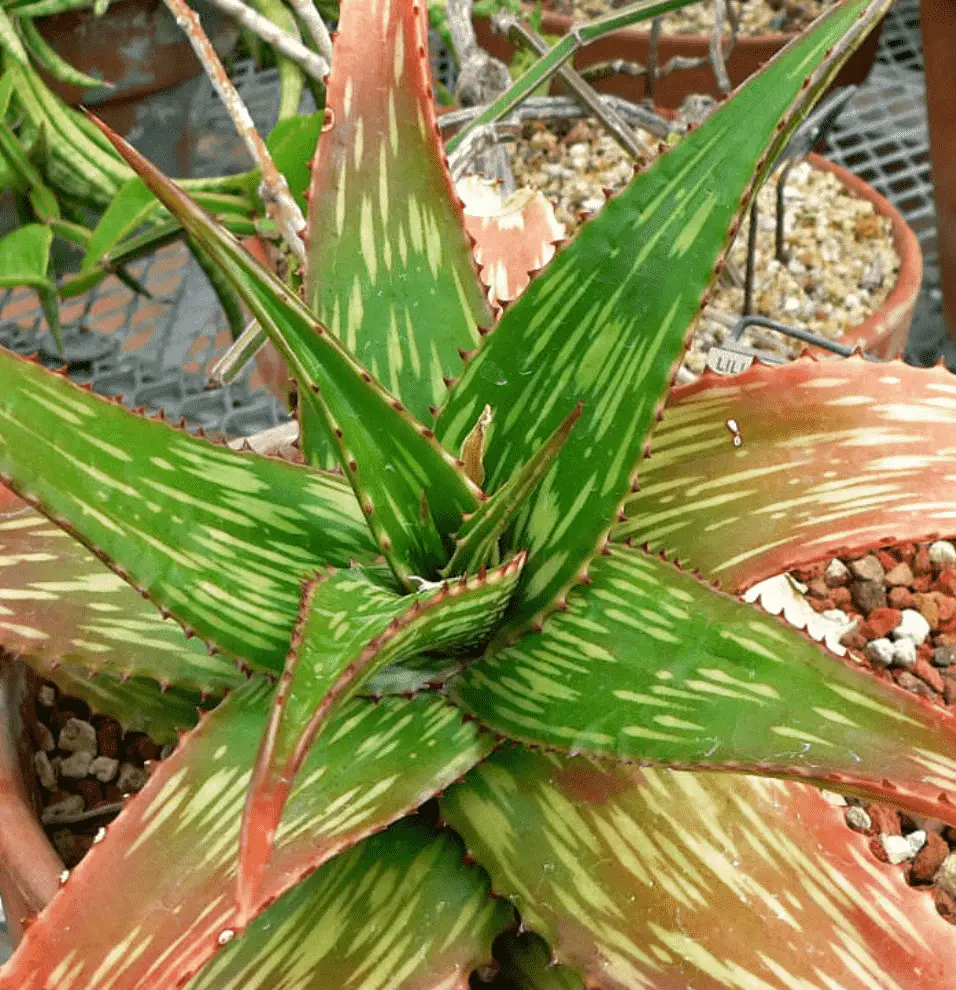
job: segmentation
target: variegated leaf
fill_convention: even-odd
[[[819,362],[806,358],[781,367],[756,366],[733,379],[711,375],[674,391],[654,439],[652,456],[639,470],[640,490],[626,501],[627,521],[616,527],[613,536],[673,551],[684,562],[738,591],[762,579],[840,552],[885,543],[922,540],[956,531],[952,462],[956,421],[956,383],[946,368],[917,369],[900,362],[876,365],[858,356],[835,362]],[[742,442],[735,447],[727,424],[736,421]]]
[[[711,588],[668,563],[631,548],[614,548],[592,563],[589,586],[570,595],[566,612],[550,617],[541,632],[526,635],[511,647],[495,650],[448,684],[453,697],[486,726],[520,741],[583,753],[676,766],[731,770],[808,779],[847,793],[864,794],[956,824],[956,716],[831,655],[788,625]]]
[[[524,558],[522,554],[499,569],[458,580],[406,597],[377,587],[362,569],[335,572],[306,585],[295,634],[254,771],[245,809],[241,839],[238,889],[239,925],[246,925],[258,903],[260,889],[285,804],[305,758],[337,712],[378,670],[417,654],[454,652],[482,645],[496,628],[514,590]]]
[[[566,237],[566,229],[557,219],[550,201],[541,193],[527,188],[519,189],[503,202],[497,184],[470,174],[455,185],[463,203],[466,230],[474,242],[474,255],[491,304],[497,306],[515,300],[528,286],[531,275],[543,269],[555,255],[556,245]]]
[[[751,777],[617,768],[582,758],[571,759],[509,747],[492,757],[443,798],[443,813],[492,876],[493,889],[513,897],[525,923],[554,944],[556,960],[580,968],[593,990],[728,990],[906,990],[917,987],[956,987],[956,929],[937,917],[932,897],[905,884],[901,870],[875,861],[863,838],[846,828],[841,813],[810,786]]]
[[[503,901],[490,899],[487,876],[480,868],[463,865],[461,842],[448,831],[436,834],[420,819],[405,819],[330,862],[268,909],[190,984],[188,990],[306,990],[313,988],[348,988],[352,990],[469,990],[468,973],[490,960],[492,940],[513,921],[513,910]]]
[[[309,302],[318,317],[423,422],[431,422],[429,407],[441,404],[446,392],[443,378],[456,377],[462,367],[458,349],[470,350],[477,344],[479,328],[491,327],[492,314],[483,297],[437,130],[428,56],[426,4],[411,0],[346,0],[342,3],[333,65],[327,92],[327,130],[321,135],[313,168],[307,238],[309,256],[306,280]]]
[[[702,125],[634,181],[576,236],[505,315],[468,366],[439,420],[439,433],[449,449],[455,449],[487,404],[496,413],[484,460],[491,490],[502,483],[581,401],[584,405],[581,422],[515,525],[511,545],[530,551],[511,624],[524,625],[554,606],[604,540],[633,481],[634,472],[704,292],[757,183],[848,53],[886,11],[887,0],[846,0],[792,43]]]
[[[99,124],[122,155],[216,265],[274,343],[299,384],[299,408],[313,424],[323,423],[376,541],[397,576],[410,589],[412,576],[433,577],[450,556],[443,542],[460,527],[462,514],[474,510],[481,494],[455,461],[437,442],[431,430],[421,425],[398,401],[379,386],[336,337],[319,324],[298,296],[253,258],[232,235],[196,205],[194,201],[120,137]],[[310,434],[303,434],[303,451],[308,462],[315,460]]]
[[[52,903],[39,915],[13,957],[0,970],[0,990],[166,990],[181,986],[237,934],[234,895],[241,813],[255,755],[269,712],[272,688],[259,678],[231,694],[154,772],[150,780],[77,867]],[[392,699],[377,704],[358,698],[347,705],[310,754],[285,812],[259,907],[279,897],[325,861],[405,814],[459,777],[488,753],[493,741],[472,724],[464,724],[455,710],[436,698]]]
[[[245,680],[232,661],[211,653],[199,639],[187,639],[177,621],[162,618],[158,610],[81,544],[34,509],[27,507],[11,518],[0,518],[0,647],[23,657],[32,667],[57,682],[57,668],[72,668],[66,677],[80,681],[93,674],[107,673],[116,678],[138,677],[218,697]]]
[[[280,670],[298,609],[300,577],[325,564],[347,565],[351,557],[367,559],[375,553],[361,514],[346,483],[336,476],[212,444],[127,412],[122,406],[91,394],[34,364],[0,349],[0,477],[20,494],[33,500],[61,526],[76,535],[136,587],[216,646],[252,665]]]

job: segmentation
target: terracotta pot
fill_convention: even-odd
[[[574,64],[577,69],[617,59],[646,64],[649,47],[649,31],[634,27],[622,29],[597,41],[583,49],[575,56]],[[797,35],[774,33],[765,35],[739,36],[733,51],[727,61],[728,76],[736,88]],[[721,97],[709,63],[697,69],[680,70],[656,81],[653,96],[657,107],[678,107],[687,95],[702,93]],[[708,56],[710,36],[697,34],[663,34],[659,35],[657,62],[661,67],[673,57],[699,58]],[[838,86],[862,82],[869,73],[877,52],[882,21],[844,66],[833,85]],[[595,81],[594,86],[600,91],[614,93],[635,102],[645,98],[644,78],[616,75]],[[487,18],[476,18],[475,27],[479,44],[502,61],[509,62],[514,49],[504,37],[493,32]],[[572,17],[545,10],[542,21],[542,34],[566,35],[575,23]]]
[[[93,105],[128,104],[145,96],[176,85],[198,75],[201,68],[186,37],[161,0],[118,0],[101,16],[95,16],[89,8],[36,19],[36,24],[43,37],[68,61],[82,71],[112,83],[114,88],[87,89],[71,86],[46,77],[48,83],[67,103]],[[220,54],[230,50],[238,35],[236,25],[215,8],[201,2],[191,5],[201,13],[203,24]]]
[[[900,267],[895,284],[879,309],[841,338],[841,343],[860,344],[864,350],[878,357],[889,359],[899,356],[906,344],[922,279],[922,254],[916,235],[893,205],[868,184],[850,172],[816,154],[811,154],[808,159],[815,167],[835,174],[842,184],[856,196],[872,203],[878,215],[885,217],[891,222],[894,247],[900,260]]]

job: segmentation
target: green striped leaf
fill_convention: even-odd
[[[277,990],[281,987],[320,987],[364,990],[467,990],[469,972],[491,959],[491,941],[513,921],[513,910],[503,901],[489,899],[487,875],[479,868],[463,865],[461,842],[448,831],[436,834],[419,819],[403,820],[330,862],[268,909],[190,984],[188,990]]]
[[[314,422],[323,422],[376,540],[394,572],[407,587],[412,587],[411,576],[432,577],[451,555],[443,543],[460,527],[462,515],[477,508],[479,492],[453,459],[436,441],[432,431],[420,425],[399,402],[378,385],[335,337],[318,324],[298,296],[262,266],[229,234],[128,144],[101,124],[115,146],[185,229],[219,267],[286,360],[299,385],[299,409],[311,408]],[[304,448],[307,461],[311,459],[307,443]]]
[[[949,450],[956,421],[956,384],[945,368],[917,369],[898,361],[876,366],[858,356],[835,363],[804,359],[775,369],[758,364],[735,378],[709,376],[674,392],[654,438],[652,457],[640,468],[640,489],[625,502],[627,520],[616,527],[612,536],[675,552],[682,562],[720,580],[728,590],[739,591],[760,580],[849,549],[930,538],[953,531],[953,471]],[[736,420],[743,442],[736,448],[726,423]]]
[[[257,667],[280,671],[298,608],[300,578],[320,565],[347,566],[351,557],[369,559],[375,552],[352,493],[342,479],[291,464],[217,446],[127,412],[121,405],[88,393],[35,364],[0,349],[0,478],[88,545],[128,581],[182,622],[229,654]]]
[[[232,694],[185,739],[176,753],[156,767],[147,786],[132,800],[33,924],[11,960],[0,971],[0,990],[50,990],[70,985],[85,990],[153,990],[180,987],[236,935],[235,883],[241,813],[258,745],[268,718],[272,688],[260,678]],[[321,864],[394,821],[455,780],[488,753],[493,741],[472,724],[464,724],[455,709],[434,698],[351,701],[311,752],[288,805],[267,875],[261,907],[282,895]]]
[[[19,655],[37,671],[60,683],[59,673],[79,683],[103,672],[116,681],[132,677],[154,681],[156,688],[174,686],[218,698],[245,680],[232,661],[210,653],[200,640],[186,638],[178,622],[165,618],[130,585],[72,537],[36,511],[28,508],[12,518],[0,520],[0,648]]]
[[[501,969],[486,990],[585,990],[583,982],[577,971],[567,966],[555,965],[552,961],[551,951],[543,939],[531,932],[520,934],[508,932],[498,939],[495,945],[495,958]]]
[[[513,520],[515,515],[534,491],[549,468],[572,430],[581,410],[579,405],[569,417],[524,466],[471,515],[466,520],[456,538],[456,551],[445,572],[450,575],[472,572],[484,565],[497,563],[499,558],[499,541]]]
[[[259,900],[261,885],[285,803],[306,756],[338,710],[376,671],[420,653],[458,651],[486,642],[500,620],[521,572],[522,555],[499,569],[468,579],[457,580],[412,596],[400,596],[377,587],[361,569],[335,572],[310,583],[304,590],[297,627],[255,769],[244,814],[238,894],[241,925],[248,923]]]
[[[134,177],[123,185],[102,215],[87,246],[82,264],[83,270],[89,270],[125,238],[134,233],[143,225],[158,218],[162,210],[161,205],[141,179]]]
[[[595,755],[670,765],[733,770],[808,779],[845,792],[866,795],[956,824],[956,718],[943,709],[927,706],[911,694],[831,656],[804,635],[751,606],[716,591],[668,563],[631,548],[613,548],[592,563],[589,586],[570,595],[566,612],[551,617],[541,630],[469,667],[448,685],[453,698],[494,731],[528,743]]]
[[[45,39],[30,17],[19,17],[16,22],[31,55],[41,67],[45,69],[52,77],[70,85],[91,88],[112,88],[112,84],[103,79],[91,76],[79,70],[61,56]]]
[[[783,51],[700,127],[608,204],[553,261],[506,314],[468,366],[439,420],[439,432],[448,449],[455,449],[486,404],[496,413],[484,460],[491,490],[504,482],[558,426],[579,401],[584,403],[581,421],[515,525],[510,545],[530,551],[512,624],[525,624],[554,606],[604,540],[631,485],[638,462],[688,332],[727,243],[759,180],[846,56],[886,10],[886,0],[846,0]]]
[[[634,990],[638,988],[784,990],[896,990],[918,986],[956,986],[956,929],[939,919],[926,891],[907,887],[900,869],[875,861],[864,837],[846,828],[842,812],[808,786],[750,777],[641,770],[508,748],[495,754],[443,799],[442,814],[463,836],[470,851],[491,872],[493,889],[514,899],[525,924],[553,943],[558,961],[579,968],[593,990]],[[518,987],[539,990],[538,983],[519,983]]]
[[[273,49],[273,53],[280,81],[279,121],[294,117],[298,113],[305,81],[304,73],[294,61]],[[301,42],[301,33],[295,16],[281,0],[250,0],[250,5],[281,30]]]
[[[28,63],[28,55],[15,25],[6,11],[0,8],[0,48],[17,63],[24,65]]]
[[[449,179],[437,130],[428,59],[427,5],[409,0],[347,0],[342,5],[327,96],[331,127],[321,136],[314,165],[309,216],[307,286],[309,303],[322,322],[423,422],[431,422],[429,407],[440,405],[447,391],[443,379],[458,376],[462,365],[458,350],[475,348],[480,328],[490,328],[492,321],[463,228],[461,210]]]
[[[0,287],[11,288],[25,285],[37,289],[54,287],[48,275],[49,255],[53,234],[44,224],[27,224],[16,229],[0,239]]]

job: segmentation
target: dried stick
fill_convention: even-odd
[[[727,72],[722,41],[724,24],[725,0],[713,0],[714,25],[710,40],[709,55],[718,88],[722,93],[730,92],[732,85]]]
[[[210,0],[213,4],[261,39],[292,60],[308,75],[322,83],[330,71],[330,64],[326,59],[312,51],[295,38],[285,32],[265,17],[249,7],[240,0]],[[309,0],[302,0],[303,4]]]
[[[653,106],[655,82],[659,74],[658,69],[658,46],[661,27],[661,17],[652,18],[649,40],[647,69],[646,70],[647,77],[645,85],[645,96]]]
[[[313,0],[289,0],[290,5],[303,23],[316,46],[319,54],[331,65],[333,54],[333,49],[330,33],[315,5]]]
[[[305,246],[300,235],[305,227],[305,220],[289,189],[286,179],[275,165],[262,138],[259,134],[249,112],[215,52],[194,11],[182,0],[164,0],[180,27],[184,31],[253,159],[260,169],[262,177],[259,191],[269,216],[275,222],[281,237],[295,257],[302,263],[306,260]]]

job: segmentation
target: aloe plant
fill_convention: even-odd
[[[158,741],[179,740],[34,920],[0,976],[0,990],[239,987],[463,988],[494,942],[520,922],[549,947],[524,939],[498,941],[512,987],[956,987],[955,930],[931,919],[932,905],[868,858],[817,787],[893,804],[956,825],[956,734],[952,717],[837,656],[737,595],[765,576],[813,562],[835,549],[936,534],[949,516],[952,380],[943,369],[805,360],[670,389],[688,334],[730,239],[775,156],[846,57],[887,8],[884,0],[844,0],[564,244],[505,313],[495,312],[474,266],[458,203],[443,167],[426,60],[426,6],[413,0],[350,0],[342,6],[328,106],[331,111],[314,157],[304,301],[121,139],[106,134],[278,346],[298,384],[301,458],[226,448],[130,413],[25,360],[0,352],[0,479],[32,506],[0,519],[0,643],[95,710],[147,727]],[[525,226],[528,239],[554,239],[546,224]]]

